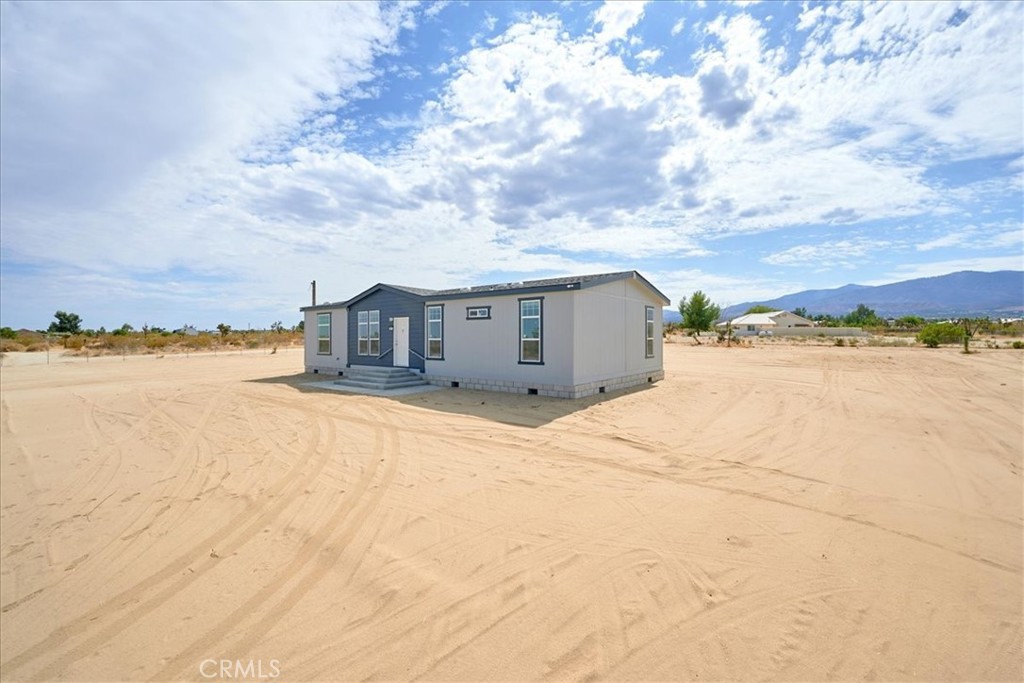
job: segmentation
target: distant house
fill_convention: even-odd
[[[739,336],[757,335],[761,333],[770,333],[774,334],[780,331],[795,328],[807,328],[814,327],[814,322],[788,311],[775,311],[773,312],[747,314],[731,320],[733,333]],[[718,323],[717,327],[724,328],[728,323]]]
[[[303,307],[305,336],[305,371],[346,377],[361,372],[382,372],[384,368],[402,368],[435,385],[576,398],[660,380],[664,377],[662,351],[662,309],[670,300],[636,271],[537,280],[443,290],[433,290],[379,283],[345,301]]]
[[[181,334],[185,336],[198,336],[198,330],[194,326],[190,325],[186,325],[174,332]]]

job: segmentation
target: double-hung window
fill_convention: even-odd
[[[317,316],[317,334],[318,348],[317,353],[323,355],[329,355],[331,352],[331,313],[319,313]]]
[[[432,305],[427,307],[427,358],[432,359],[443,359],[443,305]]]
[[[655,313],[654,308],[650,306],[646,306],[646,326],[645,331],[646,339],[645,354],[647,358],[652,358],[655,354]]]
[[[369,311],[358,311],[357,316],[357,355],[379,356],[380,352],[380,314],[378,309]]]
[[[519,303],[520,311],[520,363],[542,363],[542,314],[543,310],[542,299],[521,299]]]

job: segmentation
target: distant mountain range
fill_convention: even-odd
[[[851,312],[861,303],[872,309],[881,317],[896,317],[915,315],[928,318],[966,316],[1014,317],[1024,315],[1024,271],[1005,271],[991,272],[961,271],[941,276],[915,279],[878,286],[867,286],[852,284],[829,290],[810,290],[784,296],[772,300],[747,302],[728,307],[722,311],[722,318],[736,318],[754,305],[766,305],[778,310],[790,311],[803,307],[809,315],[827,314],[837,316]],[[666,310],[665,322],[679,321],[678,312]]]

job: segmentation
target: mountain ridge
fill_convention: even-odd
[[[850,284],[831,289],[807,290],[767,300],[750,301],[727,307],[720,314],[723,319],[737,317],[753,306],[762,305],[781,310],[805,309],[809,315],[844,315],[852,311],[861,303],[872,309],[881,317],[896,317],[915,315],[927,318],[946,317],[1020,317],[1024,312],[1024,271],[1008,270],[989,272],[965,270],[944,275],[913,279],[876,286]],[[678,317],[666,315],[666,321],[671,322]]]

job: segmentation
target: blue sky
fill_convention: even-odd
[[[295,325],[315,278],[320,300],[343,300],[377,281],[425,287],[446,287],[637,268],[675,301],[700,288],[721,306],[850,283],[877,284],[962,270],[1024,269],[1022,214],[1024,171],[1024,3],[489,3],[14,3],[0,4],[0,324],[42,329],[58,308],[79,313],[87,327],[122,325],[267,327],[276,320]]]

